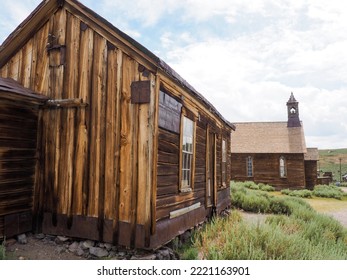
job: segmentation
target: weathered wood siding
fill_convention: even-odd
[[[267,183],[279,189],[292,188],[305,188],[305,179],[304,154],[237,154],[231,153],[231,179],[237,181],[253,181],[257,183]],[[287,175],[284,179],[280,177],[279,168],[279,160],[280,156],[284,156],[286,160],[287,170]],[[250,155],[253,159],[253,177],[247,177],[246,159]]]
[[[311,189],[313,189],[316,184],[317,186],[317,161],[313,160],[306,160],[305,163],[305,174],[306,184],[306,188]]]
[[[204,220],[216,208],[226,207],[230,200],[227,186],[222,186],[221,153],[222,139],[227,138],[227,150],[230,150],[230,135],[231,127],[215,109],[205,99],[179,79],[176,73],[168,68],[162,61],[139,44],[75,1],[42,2],[42,9],[38,12],[43,20],[38,20],[35,16],[24,24],[23,30],[30,30],[30,35],[24,34],[27,41],[22,43],[17,37],[9,46],[18,47],[5,52],[10,58],[0,57],[1,68],[0,73],[1,77],[10,77],[27,87],[48,97],[51,101],[42,109],[38,134],[39,158],[36,166],[33,213],[37,228],[45,233],[60,234],[117,243],[121,245],[137,247],[154,247],[169,241],[172,237]],[[194,162],[192,172],[193,186],[191,191],[181,192],[179,188],[181,148],[180,117],[173,129],[164,129],[160,124],[159,106],[160,90],[163,85],[181,105],[185,113],[195,122],[194,139]],[[209,138],[213,139],[213,173],[213,205],[206,205],[206,163]],[[150,92],[146,102],[133,100],[132,85],[136,81],[146,81]],[[170,218],[170,213],[196,205],[200,207],[176,218]],[[230,160],[226,169],[230,170]],[[21,33],[19,28],[14,35]]]
[[[33,204],[35,169],[37,157],[36,150],[38,123],[38,107],[21,101],[20,98],[11,102],[2,98],[2,94],[9,94],[0,92],[0,239],[5,236],[8,237],[31,230],[32,228],[32,216],[31,211]]]
[[[83,22],[83,15],[76,16],[66,9],[59,9],[33,36],[0,70],[1,77],[11,77],[26,86],[55,100],[81,100],[72,106],[46,107],[43,112],[43,121],[41,157],[36,183],[36,196],[39,200],[34,207],[35,215],[43,221],[43,230],[52,233],[61,233],[123,243],[128,246],[135,241],[136,224],[143,225],[141,229],[142,239],[150,234],[150,202],[152,182],[152,170],[147,166],[152,166],[153,122],[155,115],[155,88],[151,87],[150,104],[131,104],[131,82],[141,80],[155,80],[154,75],[132,56],[131,51],[118,47],[118,40],[96,26],[91,22]],[[92,220],[83,220],[78,217],[95,218],[98,230],[87,233],[77,229],[76,223],[88,223]],[[125,233],[119,237],[120,225]]]
[[[170,240],[179,233],[192,227],[202,222],[216,210],[219,212],[230,205],[229,182],[226,186],[222,186],[222,174],[221,170],[222,152],[222,140],[226,140],[226,150],[230,151],[230,128],[228,129],[221,124],[217,125],[216,119],[207,115],[202,110],[197,108],[198,104],[191,100],[187,103],[186,99],[180,101],[175,89],[160,92],[158,150],[157,178],[156,214],[157,232],[150,241],[154,244]],[[194,123],[195,130],[193,144],[195,147],[192,168],[192,176],[191,191],[180,191],[180,169],[183,165],[180,161],[182,151],[181,144],[181,114],[187,115]],[[207,151],[212,147],[208,147],[208,134],[210,133],[216,136],[210,139],[217,139],[212,152],[214,166],[213,171],[212,192],[214,192],[212,204],[207,204]],[[225,169],[230,170],[230,160],[227,160]],[[181,209],[183,214],[172,215]],[[230,175],[225,178],[230,181]],[[181,88],[179,92],[184,92]],[[189,207],[193,207],[192,211]]]

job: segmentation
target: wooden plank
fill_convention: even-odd
[[[30,39],[26,45],[24,46],[22,51],[23,53],[22,60],[21,79],[21,84],[25,87],[30,88],[31,84],[31,70],[32,66],[33,48],[33,39]]]
[[[163,165],[161,164],[157,166],[158,171],[157,172],[158,176],[173,175],[178,175],[179,172],[178,167],[179,169],[178,165],[173,165],[165,164]]]
[[[135,73],[135,65],[132,59],[125,55],[123,55],[122,83],[121,102],[120,106],[121,108],[121,123],[120,164],[120,181],[119,214],[120,221],[129,222],[131,221],[131,214],[132,178],[133,176],[137,176],[133,169],[133,141],[133,128],[135,125],[133,117],[133,109],[130,100],[131,95],[130,88],[134,73]]]
[[[164,186],[173,184],[177,184],[179,183],[179,179],[178,174],[173,174],[175,175],[169,175],[157,176],[157,185],[160,186]]]
[[[157,210],[157,221],[160,220],[167,218],[169,218],[170,214],[170,212],[181,209],[185,207],[188,207],[196,203],[200,203],[203,204],[205,199],[204,197],[196,198],[192,197],[184,201],[184,203],[173,203],[169,205],[166,205],[162,207],[158,207]]]
[[[48,87],[49,75],[49,57],[46,49],[47,45],[47,40],[50,30],[50,25],[53,23],[48,22],[37,32],[35,36],[36,52],[36,61],[33,61],[32,70],[32,74],[31,74],[34,79],[31,84],[35,92],[41,93],[47,96],[53,98],[48,94],[49,85]]]
[[[118,49],[117,52],[117,62],[116,83],[116,101],[115,99],[116,104],[115,111],[115,133],[116,131],[115,140],[115,175],[116,191],[114,195],[114,203],[115,201],[114,210],[115,212],[112,220],[113,240],[115,242],[119,240],[119,224],[120,186],[120,161],[121,129],[121,102],[122,82],[123,70],[122,72],[123,66],[123,55],[122,51]]]
[[[161,196],[170,195],[174,195],[178,194],[178,184],[170,184],[172,185],[162,186],[158,186],[156,189],[157,199],[160,199]]]
[[[76,108],[64,108],[62,111],[62,121],[66,122],[66,133],[63,148],[66,151],[61,154],[64,158],[64,174],[60,174],[62,179],[60,187],[64,189],[65,203],[63,206],[63,214],[67,213],[68,219],[68,227],[71,227],[74,204],[78,196],[73,188],[75,175],[75,150],[76,144],[75,135],[76,131],[75,124]],[[74,59],[79,57],[80,32],[80,23],[78,19],[64,10],[61,10],[62,16],[59,17],[60,21],[58,25],[64,27],[66,24],[66,40],[65,44],[69,47],[66,50],[66,59],[67,63],[65,67],[64,84],[62,95],[62,99],[71,99],[78,98],[78,88],[79,72],[78,63],[71,63]],[[60,51],[60,58],[58,63],[61,64],[64,54]],[[67,116],[65,120],[63,120],[63,115]]]
[[[57,212],[63,212],[65,204],[65,186],[66,164],[65,159],[66,155],[65,150],[67,133],[66,120],[66,112],[62,112],[59,110],[51,110],[47,113],[49,114],[47,139],[48,149],[46,171],[48,174],[49,184],[53,198],[52,197],[53,216],[55,219]],[[53,99],[58,99],[62,98],[62,93],[64,89],[64,66],[60,64],[60,52],[56,50],[48,52],[46,48],[41,50],[45,55],[49,54],[49,89],[48,96]],[[61,10],[54,15],[49,22],[49,33],[54,35],[56,40],[54,44],[65,45],[66,41],[66,12]],[[40,69],[41,64],[37,62],[36,71]],[[47,47],[47,43],[48,33],[44,39]],[[38,50],[38,57],[42,56]]]
[[[158,149],[163,152],[174,154],[177,154],[179,151],[179,146],[173,143],[168,142],[163,140],[159,140]]]
[[[20,72],[22,61],[22,50],[19,50],[11,59],[9,62],[8,69],[8,77],[20,82],[21,82],[20,77]]]
[[[106,75],[107,49],[106,40],[96,33],[94,35],[94,53],[92,79],[91,107],[90,116],[90,126],[91,132],[89,141],[90,145],[90,163],[89,186],[88,209],[88,216],[98,216],[98,210],[99,197],[100,179],[101,141],[101,117],[102,99],[105,95],[106,83]]]
[[[157,172],[158,152],[158,140],[159,130],[158,126],[159,120],[159,97],[160,83],[161,77],[157,73],[155,87],[152,92],[153,96],[151,99],[151,123],[153,124],[152,131],[152,137],[153,141],[152,145],[152,165],[153,167],[152,178],[150,202],[151,208],[150,218],[151,222],[150,227],[150,232],[152,235],[155,234],[156,228],[156,210],[157,188]]]
[[[116,126],[116,115],[117,95],[117,91],[115,90],[117,86],[117,49],[108,49],[107,76],[108,77],[107,82],[106,121],[105,155],[105,218],[109,219],[113,219],[115,215],[116,184],[115,169],[115,156],[116,146],[115,144],[117,135]]]
[[[107,65],[108,49],[107,42],[103,37],[100,43],[101,43],[101,72],[100,74],[101,86],[99,90],[100,98],[100,112],[99,116],[100,122],[100,147],[99,174],[99,190],[98,213],[97,212],[98,220],[98,226],[99,240],[103,241],[104,231],[104,209],[105,199],[109,199],[106,195],[105,188],[105,160],[106,162],[105,149],[106,143],[108,140],[106,137],[106,113],[107,91],[107,78],[108,69],[107,71],[108,63]]]
[[[92,76],[94,40],[94,31],[89,28],[81,31],[80,42],[79,73],[78,96],[83,100],[89,104],[89,106],[83,110],[80,110],[78,124],[79,127],[77,131],[76,167],[76,176],[74,184],[76,193],[75,194],[76,198],[80,193],[81,201],[77,200],[75,210],[76,214],[81,212],[82,215],[87,215],[89,192],[89,181],[90,177],[89,174],[91,158],[90,157],[90,143],[91,135],[90,116],[92,108],[91,102],[92,98],[91,92],[92,90]],[[84,160],[83,165],[80,160]]]
[[[176,218],[180,216],[190,212],[200,207],[201,205],[201,203],[200,202],[193,204],[193,205],[176,210],[170,212],[169,217],[171,219]]]
[[[159,150],[158,152],[157,150],[157,155],[158,159],[157,160],[159,164],[179,164],[179,157],[178,153],[172,154],[174,153],[169,153],[163,152]]]
[[[151,174],[147,169],[152,169],[152,165],[150,159],[150,148],[148,140],[151,138],[150,131],[149,114],[150,108],[150,104],[139,104],[138,131],[138,156],[137,154],[138,162],[138,185],[137,194],[138,198],[137,205],[137,212],[136,223],[139,224],[144,225],[148,222],[150,214],[150,201],[149,197],[150,193],[150,178]]]
[[[174,133],[166,130],[162,129],[159,128],[159,132],[158,139],[160,141],[164,141],[169,142],[178,146],[179,146],[179,138],[180,140],[179,134]]]
[[[44,199],[44,176],[43,178],[44,170],[44,157],[43,152],[44,154],[43,131],[44,126],[43,123],[43,110],[39,111],[38,119],[37,142],[37,148],[35,152],[36,163],[35,164],[35,177],[34,181],[33,204],[33,229],[38,232],[41,231],[42,219],[43,215]]]

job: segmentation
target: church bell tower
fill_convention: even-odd
[[[299,110],[298,103],[293,94],[292,92],[291,95],[287,103],[287,107],[288,117],[287,127],[301,127],[301,125],[299,117]]]

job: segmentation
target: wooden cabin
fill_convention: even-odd
[[[231,138],[231,172],[232,180],[239,181],[253,181],[257,183],[264,183],[269,184],[278,189],[289,189],[313,188],[317,181],[317,168],[318,152],[317,148],[307,149],[306,145],[304,131],[302,123],[299,118],[299,110],[298,103],[292,93],[287,104],[288,120],[285,122],[261,122],[235,123],[236,129]]]
[[[40,108],[48,98],[44,96],[37,95],[30,90],[23,87],[13,80],[0,78],[0,238],[7,236],[12,236],[32,229],[32,213],[35,171],[37,153],[36,153],[38,129],[38,121],[40,112]]]
[[[202,222],[214,213],[218,213],[230,205],[229,183],[230,179],[230,134],[235,128],[199,93],[158,57],[76,0],[45,0],[32,13],[5,41],[0,48],[0,77],[11,79],[29,91],[46,98],[43,105],[36,106],[32,117],[37,117],[37,126],[28,127],[21,131],[28,131],[32,137],[37,134],[35,174],[29,173],[28,187],[33,193],[31,207],[33,230],[47,234],[62,235],[97,240],[137,248],[156,248],[168,242],[176,236]],[[14,192],[21,196],[20,192],[8,185],[5,177],[0,177],[0,205],[4,204],[4,195]],[[14,114],[23,109],[20,101],[12,110]],[[13,176],[23,173],[20,165],[13,172]],[[22,135],[17,133],[10,137],[21,139]],[[0,208],[0,218],[8,213]],[[0,162],[7,161],[0,152]],[[22,211],[28,211],[30,207],[27,203]],[[16,123],[9,122],[8,126],[15,127]],[[0,98],[0,109],[5,108]]]

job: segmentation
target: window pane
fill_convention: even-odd
[[[252,157],[247,157],[247,175],[248,177],[252,177],[253,175],[253,161]]]
[[[224,140],[222,140],[222,162],[226,162],[226,141]]]
[[[194,125],[193,121],[185,117],[183,117],[183,125],[182,132],[183,130],[182,141],[182,184],[181,188],[189,188],[191,185],[192,166],[193,158],[193,135]]]
[[[284,157],[281,157],[280,160],[280,177],[286,177],[286,162]]]

